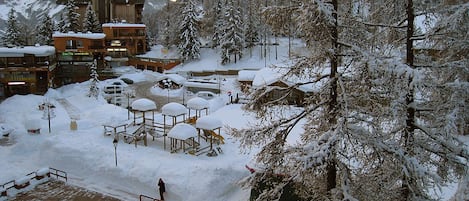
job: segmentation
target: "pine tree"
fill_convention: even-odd
[[[221,54],[222,64],[227,64],[231,59],[232,54],[234,57],[234,61],[236,64],[237,58],[242,59],[245,38],[244,33],[244,28],[241,16],[240,8],[233,5],[233,0],[228,0],[225,6],[226,10],[225,11],[225,23],[223,29],[223,34],[221,40]]]
[[[258,16],[254,13],[254,9],[252,8],[256,5],[252,5],[255,3],[250,1],[249,0],[248,7],[248,11],[246,17],[246,32],[245,37],[246,47],[250,49],[250,53],[252,57],[252,49],[259,41],[259,31],[258,29],[259,25]]]
[[[185,60],[198,59],[200,56],[200,46],[201,44],[199,40],[199,22],[197,18],[198,14],[196,6],[193,0],[189,0],[186,4],[182,13],[183,18],[182,23],[180,27],[180,39],[178,47],[182,59]]]
[[[97,99],[98,99],[99,93],[99,89],[98,85],[99,81],[98,78],[99,76],[97,72],[97,63],[96,59],[95,59],[90,67],[91,72],[90,75],[91,79],[90,80],[90,89],[88,95],[88,97],[93,97]]]
[[[43,18],[42,22],[39,26],[37,35],[36,39],[36,43],[41,44],[47,45],[51,45],[53,40],[52,41],[52,36],[54,28],[53,22],[51,18],[46,14]]]
[[[17,20],[15,8],[11,8],[8,14],[7,27],[5,33],[3,37],[3,43],[6,45],[13,45],[17,46],[24,45],[24,41],[21,37],[21,28]]]
[[[66,6],[65,5],[66,12],[67,22],[65,25],[66,28],[64,29],[67,31],[80,32],[80,26],[79,21],[80,15],[77,11],[78,7],[76,5],[75,0],[68,0]]]
[[[69,32],[68,31],[67,27],[66,26],[67,22],[67,18],[65,14],[66,13],[62,13],[60,16],[60,17],[56,25],[54,30],[58,32],[65,33]]]
[[[218,47],[220,44],[221,36],[223,35],[222,30],[223,32],[222,28],[225,22],[225,19],[223,15],[223,5],[222,0],[217,0],[216,6],[214,6],[214,15],[215,21],[213,29],[214,32],[211,41],[213,42],[212,43],[211,47],[214,48]]]
[[[91,3],[87,6],[83,24],[83,32],[86,33],[88,32],[97,33],[101,32],[101,26],[94,10]]]

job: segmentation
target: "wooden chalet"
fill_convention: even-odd
[[[85,15],[87,5],[91,3],[96,13],[100,23],[107,23],[117,21],[125,21],[129,23],[142,23],[143,16],[142,14],[145,0],[74,0],[78,8],[77,11],[80,15],[80,19],[83,19]],[[57,4],[66,4],[68,0],[57,0]]]
[[[55,80],[54,78],[56,70],[55,53],[55,48],[51,46],[27,46],[23,47],[0,47],[0,98],[4,98],[12,96],[16,94],[43,94],[47,91],[48,87],[53,87]]]
[[[121,66],[125,64],[129,61],[129,57],[134,56],[138,54],[145,54],[147,49],[146,44],[146,35],[145,31],[146,27],[144,24],[115,23],[107,23],[102,25],[103,32],[106,37],[105,41],[106,51],[106,59],[110,64],[112,66]]]
[[[97,63],[98,73],[101,78],[107,78],[112,77],[112,74],[106,73],[105,69],[106,69],[103,58],[106,52],[105,45],[105,35],[102,33],[75,33],[71,32],[69,33],[54,33],[53,35],[57,61],[58,65],[57,78],[62,86],[63,85],[78,82],[82,82],[90,79],[90,67],[96,58]]]

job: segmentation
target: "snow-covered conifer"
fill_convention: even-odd
[[[101,26],[94,10],[91,3],[87,6],[83,24],[83,31],[84,33],[89,32],[96,33],[101,32]]]
[[[6,45],[15,45],[17,46],[24,45],[24,41],[22,37],[21,36],[21,27],[17,20],[16,14],[16,10],[13,8],[11,8],[8,14],[7,26],[3,37],[3,43]]]
[[[235,7],[232,0],[227,0],[225,7],[225,23],[223,29],[223,34],[220,40],[222,64],[226,64],[230,62],[232,56],[234,56],[234,61],[236,64],[237,58],[241,59],[243,55],[243,51],[245,38],[244,33],[244,25],[241,16],[241,12],[239,7]]]
[[[225,22],[225,19],[223,13],[223,4],[222,0],[217,0],[216,3],[216,4],[213,9],[214,11],[214,16],[213,33],[214,31],[211,41],[212,45],[211,43],[212,48],[215,48],[219,46],[221,37],[223,35],[222,30],[223,32],[222,28]]]
[[[55,31],[59,32],[64,33],[68,32],[68,30],[66,26],[67,22],[67,18],[65,14],[66,13],[61,13],[63,14],[59,15],[59,18],[54,30]]]
[[[200,56],[200,46],[201,44],[199,38],[199,27],[198,12],[194,1],[190,0],[186,4],[182,13],[182,17],[183,17],[180,28],[180,38],[178,47],[180,53],[181,59],[185,60],[198,59]]]
[[[46,45],[51,45],[53,40],[52,39],[52,34],[54,30],[54,25],[52,19],[46,14],[43,18],[42,22],[39,26],[37,35],[36,39],[36,43]]]
[[[80,15],[77,11],[78,8],[76,4],[75,0],[68,0],[66,6],[65,6],[67,21],[67,22],[65,25],[67,33],[68,31],[79,32],[81,31],[80,27],[80,23],[79,21]]]
[[[90,72],[91,70],[90,77],[90,89],[88,95],[88,97],[93,97],[97,99],[98,99],[99,93],[99,89],[98,85],[99,81],[98,78],[99,76],[97,72],[97,63],[96,59],[95,59],[90,67]]]

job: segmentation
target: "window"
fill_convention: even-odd
[[[83,48],[84,47],[83,42],[84,41],[78,40],[76,42],[76,46],[79,48]]]

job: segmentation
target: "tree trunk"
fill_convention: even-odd
[[[414,87],[412,83],[413,77],[414,76],[410,76],[408,82],[409,91],[406,96],[407,113],[406,122],[406,127],[404,135],[404,143],[405,149],[408,155],[412,155],[412,149],[413,135],[415,128],[415,111],[414,107],[410,106],[414,101]],[[415,16],[413,8],[413,0],[407,0],[407,6],[406,10],[407,16],[407,23],[406,50],[406,63],[409,67],[413,69],[414,67],[413,39],[412,38],[414,34],[414,22]],[[402,189],[402,199],[406,200],[410,199],[411,194],[409,184],[412,183],[412,179],[404,176],[403,180]]]
[[[335,20],[334,24],[331,28],[332,44],[334,53],[330,59],[331,65],[331,71],[330,75],[331,83],[330,95],[329,112],[330,116],[329,121],[331,127],[336,125],[337,121],[337,109],[336,111],[337,103],[337,81],[336,77],[338,65],[337,51],[338,49],[338,29],[337,31],[338,25],[337,17],[338,7],[338,0],[332,0],[333,8],[334,6],[334,11],[333,16]],[[327,191],[329,191],[336,188],[337,182],[336,184],[337,172],[336,165],[335,161],[331,161],[327,167]],[[332,148],[332,152],[336,152],[333,146]]]

